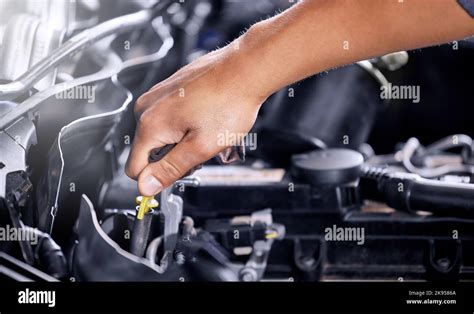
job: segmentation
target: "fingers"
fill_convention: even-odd
[[[186,137],[179,143],[167,154],[160,161],[153,163],[147,165],[140,174],[138,178],[138,186],[140,194],[146,196],[153,196],[159,193],[166,187],[172,184],[184,176],[194,167],[210,159],[218,152],[214,149],[206,145],[201,141],[191,135]]]
[[[138,127],[135,135],[130,153],[128,158],[125,170],[126,174],[133,179],[137,179],[142,170],[148,165],[149,161],[149,156],[152,150],[158,148],[164,147],[167,143],[155,138],[154,134],[147,134],[151,131],[156,131],[156,134],[164,133],[151,127],[146,128],[140,123]]]

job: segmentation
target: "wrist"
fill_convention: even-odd
[[[272,79],[271,69],[263,60],[265,45],[264,41],[266,36],[263,25],[259,23],[254,25],[244,34],[224,48],[229,57],[232,70],[233,79],[242,87],[242,91],[250,97],[257,99],[263,102],[272,94],[280,88],[275,88]]]

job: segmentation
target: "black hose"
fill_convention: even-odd
[[[372,167],[364,167],[362,175],[362,182],[361,182],[363,197],[383,201],[388,205],[394,209],[412,212],[421,211],[429,212],[435,215],[455,217],[474,217],[474,185],[472,184],[446,182],[435,180],[425,179],[415,174],[399,172],[389,172],[386,168]]]
[[[35,259],[44,270],[48,274],[58,279],[65,278],[67,274],[67,264],[66,259],[59,245],[53,240],[49,234],[42,232],[38,229],[29,227],[25,227],[25,231],[26,230],[37,239],[34,252]]]
[[[130,245],[130,252],[135,255],[140,257],[144,256],[149,237],[150,229],[153,216],[152,212],[147,212],[143,217],[143,219],[136,218],[134,223],[131,240]]]

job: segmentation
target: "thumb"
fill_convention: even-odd
[[[186,137],[172,149],[160,160],[154,163],[150,163],[143,169],[138,178],[138,188],[141,195],[148,196],[153,196],[159,193],[164,189],[183,177],[194,167],[208,160],[218,153],[208,147],[195,138],[191,139]]]

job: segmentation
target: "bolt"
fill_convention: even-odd
[[[448,270],[449,266],[450,268],[451,263],[449,259],[447,258],[440,258],[442,259],[438,259],[437,262],[438,266],[444,270]]]
[[[257,280],[257,275],[255,271],[251,269],[248,268],[241,271],[241,275],[240,276],[242,281],[247,282],[253,282]]]
[[[184,254],[182,252],[179,251],[175,252],[174,257],[174,258],[178,265],[183,265],[185,263],[185,259],[186,259]]]
[[[315,264],[316,262],[314,258],[306,256],[307,257],[301,257],[299,261],[301,265],[302,266],[307,269],[308,269],[312,268]]]

